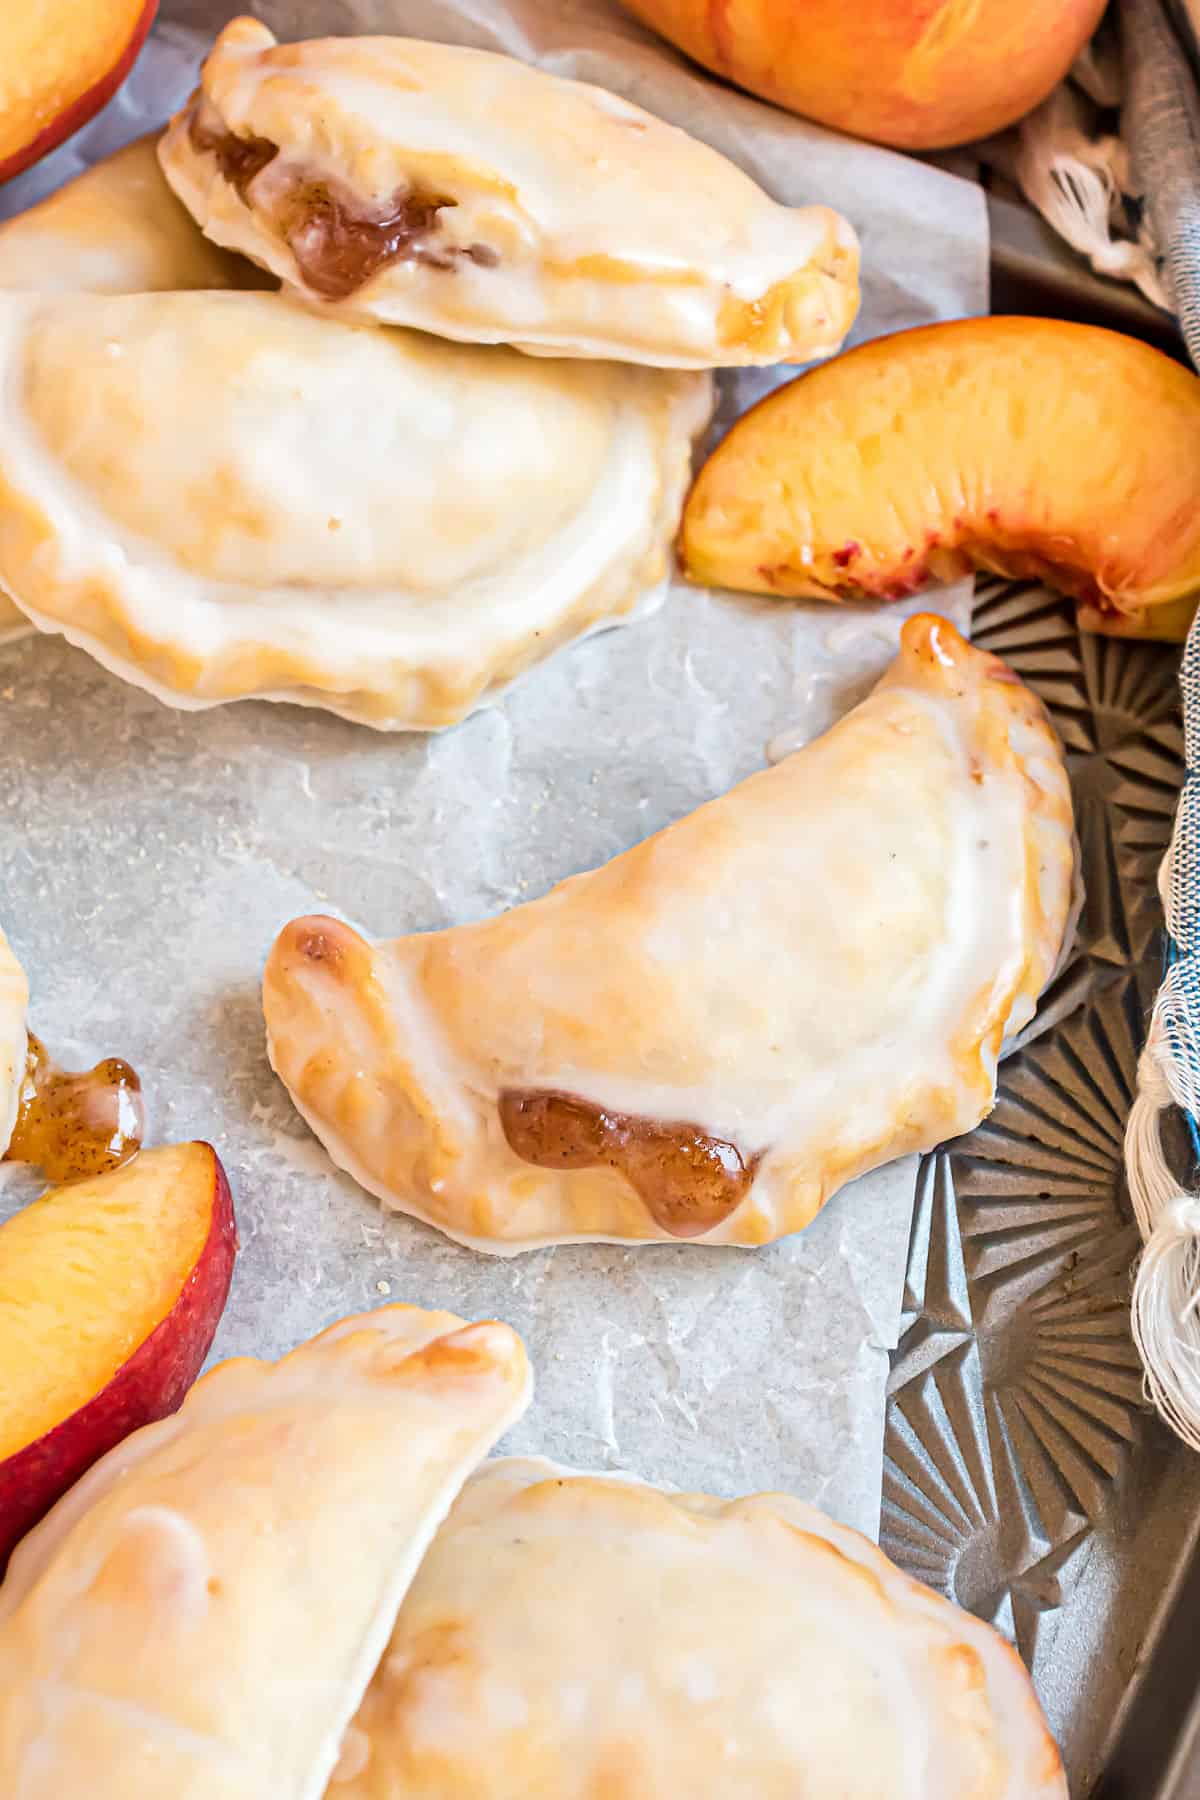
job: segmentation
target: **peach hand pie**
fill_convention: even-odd
[[[468,1481],[406,1595],[389,1647],[351,1729],[326,1800],[532,1800],[598,1800],[599,1795],[729,1800],[1067,1800],[1062,1765],[1018,1656],[992,1629],[903,1575],[866,1539],[784,1493],[730,1500],[663,1492],[626,1478],[577,1475],[540,1459],[500,1458]]]
[[[25,1800],[320,1800],[349,1724],[388,1640],[403,1593],[463,1481],[527,1403],[528,1369],[519,1338],[504,1324],[464,1325],[452,1315],[394,1307],[339,1323],[274,1366],[243,1357],[203,1377],[175,1416],[135,1433],[96,1464],[15,1551],[0,1596],[0,1793]]]
[[[243,17],[225,27],[204,67],[201,88],[172,124],[159,152],[167,178],[212,240],[248,255],[311,301],[378,322],[410,325],[459,340],[512,343],[531,352],[691,367],[809,361],[839,348],[857,308],[858,243],[846,221],[826,207],[785,208],[719,153],[607,91],[551,75],[495,53],[400,38],[354,36],[280,45],[262,23]]]
[[[308,702],[380,728],[433,728],[453,723],[526,666],[589,629],[627,617],[660,590],[690,468],[691,443],[711,409],[711,377],[593,362],[535,361],[515,353],[324,319],[270,294],[204,292],[137,295],[0,295],[0,584],[39,628],[61,633],[120,675],[177,705],[196,706],[253,696]]]
[[[822,737],[604,866],[489,921],[372,945],[348,925],[323,916],[295,920],[282,931],[266,963],[264,1004],[272,1064],[333,1159],[383,1200],[477,1247],[502,1254],[557,1241],[692,1239],[755,1246],[804,1227],[840,1185],[889,1160],[970,1130],[991,1109],[1000,1044],[1027,1022],[1061,952],[1071,907],[1074,861],[1072,813],[1063,754],[1038,701],[997,658],[973,649],[945,621],[923,614],[905,624],[900,655],[871,695]]]
[[[33,207],[0,224],[0,289],[87,291],[117,293],[179,289],[212,289],[263,285],[264,277],[252,264],[223,252],[204,237],[166,184],[158,164],[153,136],[131,143],[101,161]]]

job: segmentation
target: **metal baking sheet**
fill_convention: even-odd
[[[1041,1035],[1002,1068],[998,1108],[978,1131],[923,1160],[899,1344],[894,1354],[887,1415],[881,1544],[903,1568],[996,1623],[1017,1641],[1062,1749],[1074,1800],[1200,1800],[1200,1697],[1193,1624],[1200,1611],[1200,1463],[1146,1407],[1129,1324],[1130,1268],[1139,1247],[1123,1175],[1122,1138],[1146,1024],[1161,974],[1162,917],[1155,884],[1184,777],[1176,647],[1100,640],[1078,634],[1070,605],[1031,585],[994,584],[978,590],[973,637],[1006,658],[1045,700],[1068,749],[1088,893],[1075,956],[1040,1009]],[[993,309],[1078,319],[1131,333],[1183,359],[1176,323],[1123,285],[1097,277],[1027,208],[988,195]],[[1177,1166],[1188,1168],[1182,1133]]]
[[[977,595],[974,640],[1005,657],[1046,702],[1068,751],[1088,895],[1075,953],[1041,1005],[1042,1031],[1002,1068],[998,1106],[981,1128],[923,1160],[910,1250],[902,1336],[894,1357],[887,1419],[881,1544],[902,1567],[1012,1635],[1031,1670],[1079,1800],[1187,1800],[1200,1794],[1200,1764],[1188,1752],[1200,1733],[1193,1628],[1199,1591],[1200,1464],[1145,1407],[1129,1322],[1130,1267],[1139,1246],[1125,1186],[1121,1143],[1145,1024],[1161,970],[1161,916],[1154,879],[1171,830],[1183,769],[1174,647],[1081,637],[1068,605],[1036,588],[992,584]],[[1174,1589],[1185,1597],[1171,1622]]]

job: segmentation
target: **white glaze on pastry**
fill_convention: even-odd
[[[157,163],[156,135],[137,140],[100,161],[32,207],[0,224],[0,290],[120,293],[263,286],[265,277],[252,263],[225,253],[205,238],[167,184]]]
[[[354,1754],[330,1784],[327,1800],[531,1800],[592,1800],[603,1793],[654,1800],[981,1800],[1067,1800],[1061,1764],[1018,1656],[992,1629],[901,1574],[869,1541],[786,1494],[765,1494],[724,1502],[702,1495],[668,1494],[627,1479],[579,1475],[539,1459],[501,1458],[472,1477],[427,1553],[348,1739]]]
[[[494,53],[401,38],[333,38],[280,46],[262,23],[240,18],[225,28],[204,67],[201,90],[172,124],[160,151],[167,178],[210,238],[252,257],[314,302],[468,341],[514,343],[534,353],[608,357],[679,367],[809,361],[838,349],[856,312],[858,251],[851,227],[828,207],[782,208],[719,153],[605,90],[553,76]],[[361,249],[360,221],[392,223],[399,251],[365,278],[344,273]]]
[[[206,239],[169,188],[157,163],[156,135],[133,141],[32,207],[0,224],[0,290],[126,293],[271,285],[268,277],[247,260],[223,252]],[[26,616],[0,593],[0,644],[32,629]]]
[[[901,653],[872,695],[824,736],[608,864],[492,920],[373,946],[339,920],[302,918],[282,931],[266,964],[264,1003],[272,1063],[334,1160],[385,1201],[476,1247],[503,1254],[557,1241],[678,1238],[754,1246],[803,1227],[840,1185],[879,1164],[970,1130],[991,1109],[1000,1043],[1025,1025],[1059,956],[1070,909],[1074,858],[1071,804],[1061,750],[1037,699],[995,658],[970,648],[946,622],[923,614],[904,625]],[[549,1096],[606,1116],[651,1151],[705,1166],[698,1182],[667,1180],[666,1204],[615,1159],[518,1155],[513,1146],[512,1097]]]
[[[16,1122],[26,1062],[27,1046],[26,1016],[29,996],[26,978],[4,934],[0,928],[0,1157],[7,1148]]]
[[[711,410],[710,377],[594,363],[541,361],[403,332],[330,321],[269,294],[175,293],[132,296],[0,296],[0,582],[40,629],[60,632],[118,673],[181,706],[254,696],[301,701],[383,729],[432,729],[457,721],[494,690],[560,644],[648,605],[665,578],[695,436]]]
[[[318,1800],[338,1759],[341,1740],[386,1644],[402,1595],[462,1482],[527,1403],[529,1376],[521,1343],[506,1325],[468,1325],[451,1315],[395,1306],[342,1322],[274,1365],[239,1358],[203,1377],[174,1417],[135,1433],[95,1465],[16,1550],[0,1594],[0,1793],[16,1800]]]

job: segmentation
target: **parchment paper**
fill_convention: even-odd
[[[678,585],[655,618],[567,650],[463,726],[437,737],[384,737],[301,707],[246,703],[198,714],[168,710],[51,637],[0,647],[0,915],[32,982],[32,1025],[66,1062],[120,1052],[143,1073],[154,1140],[202,1136],[216,1143],[234,1186],[243,1249],[213,1355],[280,1352],[340,1314],[398,1298],[511,1321],[527,1337],[539,1383],[533,1407],[506,1447],[722,1493],[784,1486],[871,1534],[877,1532],[887,1350],[896,1337],[916,1162],[910,1158],[846,1189],[804,1234],[768,1249],[567,1247],[496,1262],[382,1209],[332,1168],[266,1066],[257,982],[267,947],[287,918],[314,909],[338,912],[378,935],[432,928],[493,913],[609,857],[760,767],[769,742],[811,737],[862,694],[892,656],[902,608],[841,610],[707,594]],[[717,145],[788,203],[823,200],[846,212],[863,237],[865,301],[855,337],[986,309],[986,223],[979,191],[941,171],[840,138],[729,90],[696,71],[602,0],[264,0],[255,8],[285,38],[323,31],[388,30],[501,48],[615,89]],[[231,0],[171,0],[128,86],[74,142],[0,192],[0,215],[13,212],[168,114],[193,85],[201,43],[239,9]],[[718,431],[775,378],[754,374],[723,379]],[[29,1177],[7,1166],[0,1213],[30,1196]],[[933,601],[965,623],[969,596],[963,587]]]

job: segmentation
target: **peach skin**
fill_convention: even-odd
[[[1058,84],[1100,21],[1106,0],[859,0],[852,6],[845,0],[624,0],[629,10],[707,68],[763,97],[843,131],[903,149],[943,148],[994,132],[1033,108]]]
[[[236,1250],[236,1228],[230,1189],[221,1163],[209,1144],[188,1143],[151,1149],[121,1169],[51,1190],[0,1226],[0,1575],[15,1544],[91,1464],[131,1432],[176,1410],[195,1378],[211,1344],[229,1290]]]
[[[116,91],[131,68],[156,16],[158,0],[36,0],[36,4],[0,5],[0,181],[11,178],[49,152],[87,122]]]
[[[831,600],[902,598],[976,568],[1013,578],[1038,578],[1076,598],[1081,627],[1113,635],[1182,640],[1200,597],[1200,378],[1129,336],[1072,323],[1015,317],[955,321],[879,338],[779,389],[741,418],[702,468],[688,497],[679,541],[683,568],[698,583],[772,595]]]

